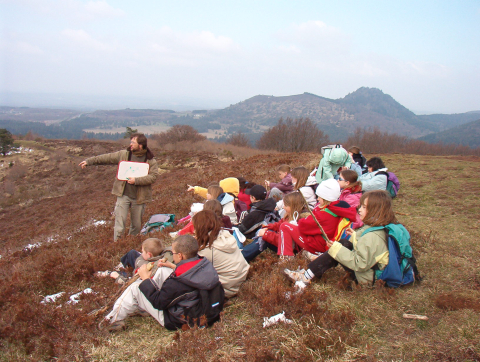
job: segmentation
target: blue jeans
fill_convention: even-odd
[[[247,262],[251,261],[264,251],[260,251],[259,246],[259,245],[255,239],[253,242],[243,247],[242,251],[241,249],[242,254]],[[265,241],[265,246],[276,253],[278,248],[273,245],[266,242]]]
[[[126,269],[126,267],[130,267],[135,268],[135,262],[137,258],[141,255],[141,253],[133,249],[131,250],[121,258],[121,262],[124,266]]]

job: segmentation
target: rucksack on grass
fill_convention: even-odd
[[[383,280],[387,286],[394,288],[413,283],[415,280],[420,281],[421,279],[420,274],[416,265],[416,261],[410,243],[410,236],[407,230],[400,224],[389,224],[385,226],[372,227],[364,231],[361,236],[372,231],[385,229],[387,237],[387,245],[389,253],[389,261],[383,270],[379,269],[377,264],[372,268],[374,271],[374,277],[373,284],[377,280]]]
[[[156,214],[151,216],[149,220],[146,222],[141,230],[141,234],[144,235],[152,231],[159,231],[169,226],[173,226],[175,218],[175,214]]]
[[[192,327],[196,325],[200,327],[205,327],[213,325],[216,322],[220,320],[222,310],[224,305],[225,295],[224,289],[221,283],[219,282],[210,290],[199,289],[199,301],[196,306],[190,309],[185,317],[189,326]]]
[[[380,171],[375,174],[377,175],[386,175],[387,177],[387,185],[386,190],[390,195],[393,198],[395,198],[400,188],[400,183],[396,175],[392,172],[390,172]]]

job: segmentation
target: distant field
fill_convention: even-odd
[[[157,133],[166,131],[171,128],[171,127],[166,124],[160,124],[154,125],[136,126],[132,126],[132,128],[136,129],[140,132],[147,134]],[[116,127],[114,128],[98,128],[84,129],[83,132],[102,133],[109,133],[113,134],[118,133],[125,133],[125,127]]]

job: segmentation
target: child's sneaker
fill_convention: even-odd
[[[310,279],[307,279],[304,273],[306,272],[303,269],[294,271],[288,269],[284,269],[284,272],[289,279],[294,282],[300,281],[307,285],[310,283]]]
[[[311,262],[313,261],[321,255],[323,254],[321,253],[311,253],[306,250],[303,250],[302,254],[304,258]]]

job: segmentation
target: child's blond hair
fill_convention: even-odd
[[[283,164],[277,167],[277,172],[284,172],[288,174],[289,172],[290,174],[290,166],[286,165],[287,164]]]
[[[161,240],[157,238],[149,238],[145,240],[144,240],[142,244],[143,250],[152,254],[153,257],[159,256],[164,250],[164,248],[163,244]]]

